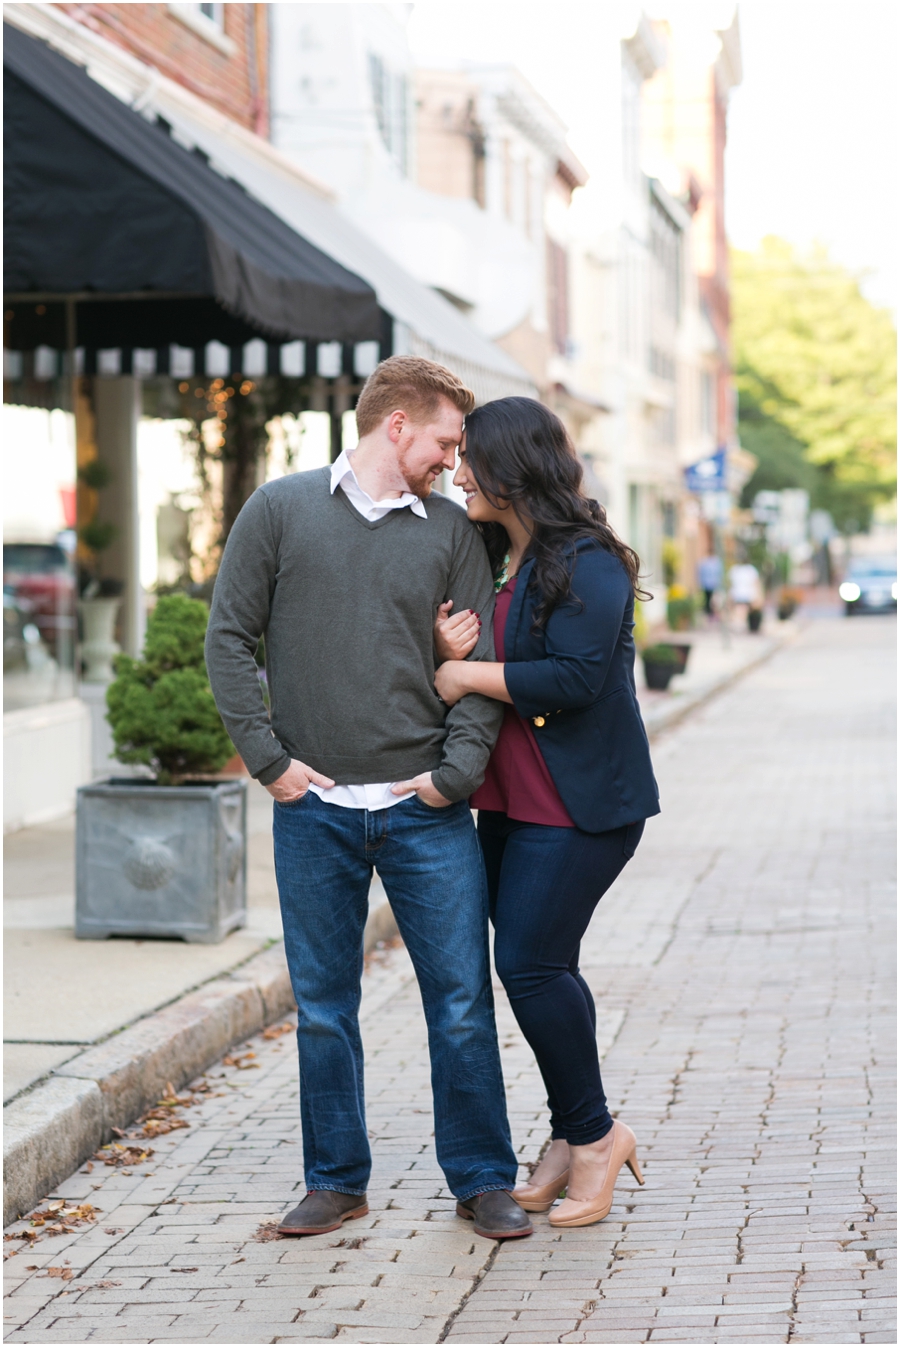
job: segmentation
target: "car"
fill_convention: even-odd
[[[3,583],[5,600],[9,596],[28,622],[34,624],[50,651],[59,657],[59,651],[73,642],[75,631],[75,576],[72,564],[64,548],[56,543],[34,543],[12,542],[3,545]]]
[[[838,591],[848,616],[861,612],[885,612],[897,610],[898,583],[896,558],[878,557],[862,558],[851,559],[844,579]]]

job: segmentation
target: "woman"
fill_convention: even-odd
[[[468,416],[455,484],[466,491],[467,513],[483,532],[495,573],[495,663],[465,661],[477,637],[477,615],[439,613],[437,691],[448,705],[473,692],[509,703],[483,785],[472,798],[486,865],[497,969],[524,1035],[533,1049],[547,1089],[553,1140],[528,1183],[513,1195],[527,1211],[548,1211],[564,1186],[568,1196],[549,1216],[553,1226],[583,1226],[609,1214],[617,1172],[625,1162],[642,1184],[632,1131],[608,1112],[599,1067],[594,1000],[578,969],[579,947],[596,905],[634,853],[647,818],[660,808],[634,685],[633,615],[639,560],[608,526],[603,509],[581,493],[582,470],[564,427],[557,417],[536,401],[514,396],[487,404]]]

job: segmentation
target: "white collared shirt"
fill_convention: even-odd
[[[398,498],[374,501],[358,482],[348,452],[343,450],[331,468],[330,490],[333,495],[339,485],[354,508],[369,522],[376,522],[395,509],[410,508],[413,513],[422,518],[427,518],[424,502],[412,492],[406,492]],[[392,782],[370,784],[337,786],[326,789],[311,783],[309,788],[325,801],[345,807],[372,810],[386,809],[411,796],[396,796],[391,793]]]

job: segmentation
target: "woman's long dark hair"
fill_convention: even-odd
[[[531,521],[532,539],[527,553],[535,560],[533,581],[542,596],[535,612],[535,624],[542,626],[555,608],[570,596],[576,541],[589,537],[620,560],[637,597],[650,598],[640,587],[638,554],[620,539],[608,523],[604,507],[583,493],[583,469],[562,420],[539,402],[523,397],[507,397],[480,406],[466,417],[466,461],[483,494],[496,506],[510,505],[526,525]],[[510,543],[506,530],[498,522],[480,524],[495,577],[499,574]]]

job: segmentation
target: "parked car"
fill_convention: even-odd
[[[4,595],[12,598],[16,607],[35,625],[50,651],[55,652],[61,642],[70,644],[74,636],[75,618],[75,578],[72,564],[64,549],[56,543],[15,543],[3,544],[3,577]]]
[[[844,603],[846,616],[861,612],[875,612],[896,611],[898,590],[896,558],[860,558],[851,559],[844,581],[839,587],[839,594]]]

